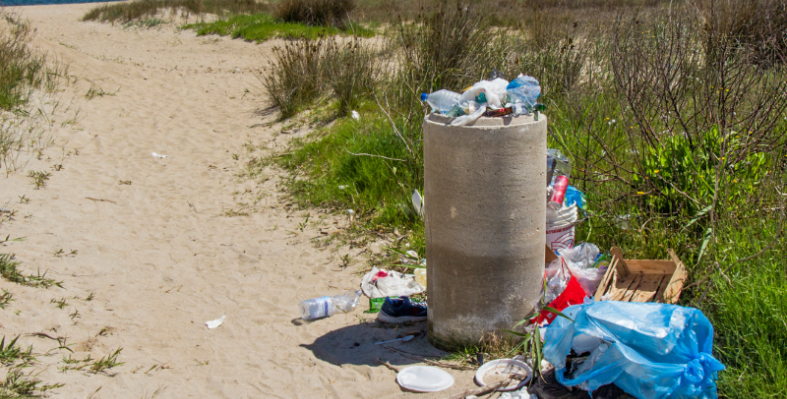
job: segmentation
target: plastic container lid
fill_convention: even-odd
[[[425,366],[412,366],[404,369],[399,372],[396,379],[398,384],[403,388],[413,391],[420,392],[435,392],[444,390],[450,387],[454,384],[454,378],[447,372],[435,367]]]

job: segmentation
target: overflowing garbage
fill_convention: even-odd
[[[480,388],[462,397],[471,398],[499,390],[502,399],[605,398],[716,398],[715,377],[725,367],[712,356],[713,327],[700,310],[675,305],[687,275],[684,265],[673,251],[669,250],[671,260],[648,260],[624,259],[621,251],[614,247],[606,252],[593,243],[575,243],[575,227],[587,219],[588,202],[583,192],[571,184],[571,160],[559,150],[548,148],[546,171],[546,245],[543,290],[539,299],[540,312],[529,321],[531,332],[538,328],[544,342],[541,351],[544,359],[540,365],[521,357],[484,362],[480,355],[474,380]],[[426,261],[414,251],[396,251],[401,255],[397,264],[414,270],[412,274],[374,267],[362,277],[359,291],[336,296],[311,299],[301,302],[301,317],[306,320],[328,317],[339,311],[348,312],[357,307],[361,294],[369,298],[369,313],[378,313],[378,322],[398,325],[426,321],[429,309],[423,298],[427,289]],[[483,117],[515,116],[536,111],[541,89],[537,80],[529,76],[521,75],[510,82],[499,77],[478,82],[461,93],[444,90],[422,95],[422,99],[436,112],[452,118],[451,125],[462,126]],[[403,389],[419,392],[434,392],[450,388],[455,382],[450,374],[432,366],[413,366],[398,371],[397,381]],[[416,333],[409,333],[393,339],[381,339],[374,345],[403,344],[416,339]],[[413,211],[421,218],[425,213],[424,197],[416,190],[412,196]]]
[[[533,77],[520,74],[517,78],[510,82],[500,77],[480,81],[465,90],[461,94],[445,89],[439,90],[429,94],[425,93],[421,94],[421,100],[425,102],[436,112],[454,118],[449,125],[456,126],[463,126],[475,121],[483,116],[489,117],[516,116],[529,113],[538,109],[537,101],[541,93],[541,88],[538,81]]]

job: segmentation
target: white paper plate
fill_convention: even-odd
[[[409,390],[419,392],[435,392],[444,390],[450,387],[454,384],[454,378],[447,372],[435,367],[423,366],[412,366],[401,370],[397,375],[397,383],[402,387]]]
[[[507,374],[523,373],[525,377],[520,383],[513,387],[509,387],[499,388],[498,391],[512,391],[520,389],[529,382],[532,375],[532,369],[525,363],[519,360],[513,359],[501,359],[488,362],[481,366],[477,371],[475,375],[475,382],[480,386],[485,386],[484,377],[489,373],[495,370],[500,370]]]

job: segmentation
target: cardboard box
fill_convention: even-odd
[[[607,299],[628,302],[654,302],[672,304],[677,303],[687,275],[685,266],[672,249],[667,250],[671,260],[625,260],[619,248],[613,247],[610,252],[613,257],[605,274],[594,296],[594,300],[599,301],[604,295],[609,294]]]

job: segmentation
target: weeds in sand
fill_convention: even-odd
[[[81,317],[78,310],[75,309],[73,313],[69,314],[69,316],[72,321],[76,318],[81,318]]]
[[[3,291],[2,295],[0,295],[0,309],[5,309],[13,300],[13,294],[7,290],[3,289],[2,291]]]
[[[132,183],[132,181],[128,180],[119,180],[119,185],[131,185]]]
[[[62,358],[62,362],[66,365],[59,367],[60,371],[65,372],[70,370],[81,371],[86,371],[95,374],[104,373],[113,368],[125,364],[117,361],[122,348],[119,348],[112,353],[97,360],[95,360],[89,355],[83,359],[75,359],[70,355]]]
[[[91,301],[95,298],[95,294],[92,292],[90,292],[88,296],[83,300],[86,301]]]
[[[24,195],[20,196],[19,195],[19,200],[20,204],[25,204],[29,203],[30,199]]]
[[[229,217],[250,216],[250,212],[244,210],[228,209],[223,212],[223,215]]]
[[[35,189],[45,188],[47,182],[51,176],[51,173],[42,171],[29,171],[27,176],[33,179]]]
[[[91,86],[87,92],[85,96],[88,100],[90,100],[97,96],[99,97],[110,96],[114,96],[117,94],[115,93],[109,92],[105,92],[102,88],[94,86]]]
[[[4,166],[8,169],[15,169],[19,155],[26,148],[36,150],[49,144],[50,140],[46,136],[41,125],[49,121],[49,111],[27,109],[27,105],[34,92],[41,91],[48,93],[54,92],[62,78],[67,75],[67,66],[57,62],[50,62],[44,57],[37,54],[29,45],[34,30],[16,15],[0,10],[0,49],[0,167]]]
[[[54,164],[52,167],[53,170],[56,171],[61,171],[63,169],[63,165],[61,164]]]
[[[90,367],[90,371],[94,373],[106,372],[108,370],[113,368],[125,364],[118,361],[118,357],[123,348],[119,348],[109,355],[101,358],[93,363]]]
[[[0,363],[6,366],[9,366],[14,364],[18,364],[22,366],[30,366],[35,360],[32,350],[32,346],[30,346],[26,349],[23,349],[16,344],[20,336],[18,336],[6,344],[6,338],[4,335],[1,341],[0,339]]]
[[[15,257],[13,254],[0,254],[0,275],[7,280],[19,284],[34,287],[39,287],[48,288],[52,286],[56,286],[63,289],[62,282],[57,281],[52,279],[46,278],[46,273],[42,274],[38,273],[35,275],[31,275],[25,276],[18,271],[18,262],[14,261]]]
[[[62,298],[58,300],[57,300],[53,298],[53,299],[50,300],[50,303],[55,304],[55,307],[62,310],[63,309],[68,305],[68,302],[66,298]]]

